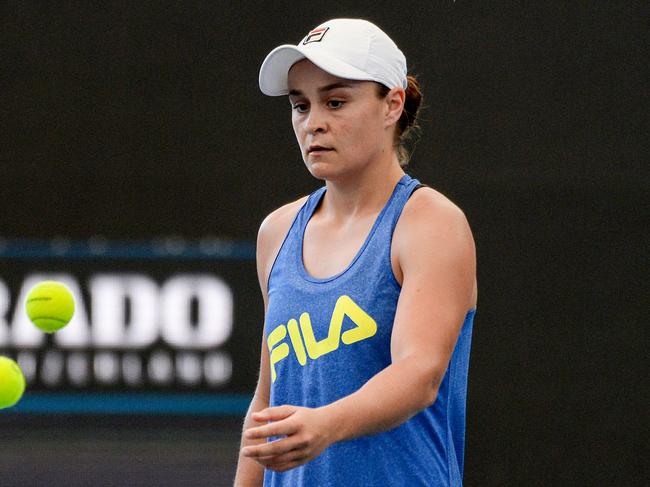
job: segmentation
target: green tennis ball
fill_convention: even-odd
[[[68,324],[74,314],[75,306],[73,295],[63,284],[53,281],[43,281],[32,288],[28,294],[25,304],[26,312],[31,321],[40,329],[47,333],[53,333]]]
[[[20,368],[16,362],[4,356],[0,356],[0,409],[8,408],[13,406],[19,401],[23,394],[25,389],[25,378]]]

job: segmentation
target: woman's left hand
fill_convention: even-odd
[[[242,448],[242,455],[252,458],[266,468],[276,471],[281,472],[291,469],[308,462],[315,458],[326,448],[334,442],[334,432],[329,423],[329,417],[320,409],[284,405],[265,409],[252,414],[253,419],[258,422],[270,422],[267,424],[249,429],[244,432],[244,437],[248,439],[262,439],[276,436],[281,438],[262,444],[249,446]]]

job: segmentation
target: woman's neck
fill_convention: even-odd
[[[376,213],[381,210],[392,193],[397,183],[405,174],[396,158],[388,163],[383,165],[377,164],[347,180],[326,181],[327,191],[319,209],[324,217],[339,220],[346,220],[351,217],[361,216]]]

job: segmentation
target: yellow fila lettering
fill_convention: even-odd
[[[289,333],[294,352],[299,363],[303,366],[306,364],[306,355],[305,351],[298,327],[298,322],[294,319],[289,319],[287,326]]]
[[[289,355],[289,348],[287,343],[280,343],[286,336],[288,330],[291,344],[298,363],[303,366],[307,363],[307,354],[311,360],[315,360],[338,349],[341,341],[347,345],[369,338],[375,335],[377,331],[377,322],[348,296],[344,295],[338,298],[331,317],[327,336],[319,341],[315,337],[309,313],[305,312],[300,315],[299,319],[300,327],[295,319],[290,319],[286,326],[282,324],[275,328],[268,336],[267,343],[270,353],[271,373],[272,381],[275,382],[277,375],[274,366]],[[343,322],[346,315],[357,327],[341,333]]]
[[[283,343],[275,347],[278,343],[284,339],[287,333],[287,328],[283,325],[279,325],[268,335],[267,342],[270,353],[270,361],[272,382],[275,382],[277,377],[275,369],[275,364],[289,355],[289,348],[287,344]]]

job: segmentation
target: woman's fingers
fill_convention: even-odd
[[[241,451],[243,456],[249,457],[257,460],[263,458],[280,456],[296,448],[299,442],[295,438],[289,437],[286,438],[256,445],[251,445],[244,447]]]
[[[266,468],[280,472],[285,471],[303,464],[319,455],[328,444],[328,436],[318,412],[309,408],[302,408],[294,406],[279,406],[265,409],[253,415],[253,420],[267,424],[248,429],[244,433],[245,438],[249,440],[261,440],[274,437],[282,437],[276,440],[249,445],[241,449],[241,454],[254,460]]]
[[[274,470],[278,467],[284,465],[297,462],[298,464],[303,463],[307,460],[308,456],[304,450],[300,449],[295,449],[286,453],[276,456],[268,457],[264,457],[256,460],[261,464],[267,468],[274,469]]]
[[[244,437],[247,439],[258,439],[267,438],[273,436],[291,435],[297,432],[297,425],[290,421],[277,421],[256,427],[250,428],[244,432]]]
[[[257,412],[253,412],[252,416],[254,420],[259,422],[270,421],[279,421],[288,417],[296,412],[297,408],[295,406],[283,405],[282,406],[270,407]]]
[[[297,425],[293,424],[284,420],[294,414],[298,409],[294,406],[282,405],[284,406],[270,407],[258,412],[253,413],[253,418],[256,422],[265,423],[270,422],[261,426],[250,428],[244,432],[245,439],[261,439],[273,436],[293,435],[297,430]]]

